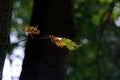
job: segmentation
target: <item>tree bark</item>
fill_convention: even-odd
[[[8,45],[5,45],[6,43],[9,44],[9,40],[10,28],[11,18],[12,14],[11,16],[12,12],[12,0],[0,0],[0,80],[2,80],[2,75],[4,63],[5,58],[7,51]]]
[[[74,25],[73,18],[72,14],[73,14],[72,6],[72,2],[69,0],[34,0],[34,3],[33,12],[30,24],[32,26],[38,26],[41,32],[40,35],[33,35],[34,38],[32,39],[30,39],[30,35],[28,36],[28,40],[26,44],[25,54],[25,58],[24,58],[20,80],[67,80],[66,75],[67,75],[66,72],[68,56],[68,50],[65,48],[60,48],[55,45],[55,43],[54,45],[50,39],[35,39],[36,38],[47,35],[53,35],[62,37],[73,38],[74,36]]]

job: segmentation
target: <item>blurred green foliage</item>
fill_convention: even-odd
[[[120,78],[120,68],[119,70],[120,64],[120,24],[119,26],[115,24],[117,22],[116,21],[120,15],[120,1],[116,0],[74,0],[74,19],[77,30],[77,35],[75,39],[75,42],[84,44],[84,45],[75,51],[71,51],[69,55],[70,55],[67,73],[68,75],[68,80],[119,80]],[[29,24],[31,14],[32,10],[32,0],[15,0],[14,5],[14,7],[11,32],[15,31],[18,32],[18,38],[22,38],[25,37],[25,34],[21,31],[23,26]]]
[[[119,39],[120,37],[120,24],[118,27],[115,23],[118,18],[120,15],[120,2],[116,0],[117,1],[109,0],[75,0],[74,10],[75,12],[74,18],[76,26],[78,31],[77,36],[75,39],[76,42],[85,44],[81,48],[75,51],[70,53],[70,57],[68,67],[68,80],[119,80],[120,78],[120,69],[118,68],[120,64],[119,65],[119,60],[120,56],[119,53],[120,43]]]
[[[11,32],[15,32],[14,31],[16,32],[17,30],[18,35],[19,33],[18,38],[22,37],[20,38],[25,37],[25,34],[22,30],[22,29],[25,25],[29,25],[30,20],[32,12],[33,1],[31,0],[14,0],[13,11],[12,19],[12,23],[11,27],[12,25]]]

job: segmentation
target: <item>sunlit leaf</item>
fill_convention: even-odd
[[[25,32],[28,32],[30,34],[40,34],[40,30],[36,27],[30,26],[27,26],[23,27],[23,31]]]
[[[67,38],[63,38],[63,41],[68,49],[71,50],[75,50],[76,48],[75,47],[77,46],[75,42],[71,42],[73,41]]]
[[[81,47],[81,45],[77,45],[76,43],[71,40],[67,38],[65,38],[57,37],[53,35],[49,35],[49,38],[51,38],[51,40],[56,46],[57,44],[57,46],[62,48],[66,46],[69,50],[74,50],[78,47]]]
[[[64,43],[62,38],[54,36],[55,35],[49,35],[49,37],[50,37],[52,42],[54,43],[59,47],[63,48],[65,45],[65,43]]]

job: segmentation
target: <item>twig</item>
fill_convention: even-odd
[[[0,45],[4,45],[9,46],[17,45],[19,43],[29,39],[49,39],[50,37],[50,35],[43,37],[39,38],[41,37],[37,38],[33,38],[35,37],[29,38],[27,38],[19,41],[15,43],[9,44],[11,43],[6,43],[0,42]]]
[[[12,45],[17,45],[17,44],[26,40],[28,39],[24,39],[22,40],[21,40],[15,43],[9,44]]]

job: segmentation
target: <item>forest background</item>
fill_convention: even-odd
[[[120,1],[118,0],[93,0],[74,0],[74,20],[76,28],[76,37],[72,40],[79,44],[83,44],[83,46],[79,48],[74,51],[70,51],[69,56],[69,61],[67,69],[67,74],[68,80],[119,80],[120,78],[120,67],[119,69],[120,63]],[[29,25],[29,22],[32,11],[33,1],[31,0],[14,0],[13,12],[11,30],[11,34],[16,33],[17,38],[20,40],[25,39],[27,35],[25,33],[22,29],[25,25]],[[12,54],[14,49],[21,45],[17,45],[12,48],[11,48],[9,56]],[[24,48],[23,44],[22,47]]]

